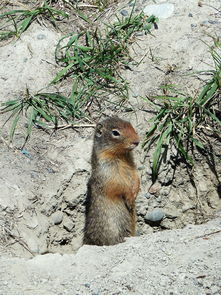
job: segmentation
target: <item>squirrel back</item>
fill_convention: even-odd
[[[91,176],[88,185],[86,204],[86,217],[84,233],[84,243],[96,245],[112,245],[123,241],[125,237],[131,236],[135,235],[136,219],[135,200],[139,190],[140,183],[135,164],[133,159],[132,150],[139,144],[139,138],[136,132],[130,123],[121,119],[116,117],[112,117],[97,124],[94,137],[94,142],[91,160],[92,168]]]

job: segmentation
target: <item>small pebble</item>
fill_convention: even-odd
[[[143,36],[144,34],[144,32],[138,32],[134,35],[139,36]]]
[[[162,201],[162,197],[160,196],[155,200],[159,203],[163,202]]]
[[[188,17],[193,17],[193,15],[194,14],[190,13],[189,12]]]
[[[213,24],[217,24],[220,22],[211,20],[205,20],[207,21],[203,21],[202,24],[205,25]]]
[[[145,168],[145,166],[140,166],[139,165],[138,170],[144,170]]]
[[[146,199],[150,199],[153,195],[149,193],[145,193],[144,196]]]
[[[208,20],[208,23],[213,24],[218,24],[219,22],[218,21]]]
[[[192,28],[197,27],[197,24],[191,24],[191,26]]]
[[[146,6],[143,10],[144,14],[149,16],[151,15],[155,15],[157,17],[165,19],[168,18],[173,15],[174,11],[174,5],[170,3],[163,3],[161,4],[155,4]]]
[[[38,34],[37,37],[38,40],[41,40],[46,39],[46,35],[44,34]]]
[[[46,169],[48,172],[49,173],[55,173],[55,172],[52,168],[48,167],[50,168],[46,168]]]
[[[148,221],[151,222],[155,222],[155,223],[159,222],[165,217],[165,213],[160,209],[156,208],[157,209],[154,209],[145,215],[144,219],[148,222]]]
[[[24,149],[23,150],[22,148],[21,153],[30,159],[32,158],[32,157],[28,151]]]
[[[120,11],[121,15],[126,16],[128,16],[128,11],[126,10],[122,10]]]
[[[156,183],[154,184],[149,188],[149,192],[150,194],[159,195],[160,190],[161,188],[161,184],[160,183]]]
[[[39,176],[38,172],[34,171],[33,170],[30,174],[32,179],[33,177],[34,179],[39,177]]]
[[[89,283],[85,283],[84,286],[88,288],[90,288],[90,284]]]
[[[74,224],[72,221],[66,221],[68,222],[64,223],[64,229],[65,229],[69,232],[71,232],[75,225]]]
[[[133,94],[134,99],[135,98],[139,97],[139,95],[135,94]]]
[[[52,223],[55,225],[57,225],[61,223],[63,219],[63,213],[60,211],[56,211],[58,212],[53,213],[51,216]]]

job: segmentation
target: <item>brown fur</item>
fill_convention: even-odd
[[[122,120],[116,117],[112,117],[102,122],[97,125],[94,138],[94,143],[92,155],[92,172],[91,177],[88,183],[88,188],[86,204],[86,217],[84,233],[84,244],[101,245],[112,245],[123,241],[125,237],[131,236],[135,235],[136,227],[136,215],[135,200],[139,190],[140,183],[135,164],[132,155],[132,150],[139,142],[139,138],[136,132],[130,123]],[[113,136],[112,131],[120,133],[120,136]]]

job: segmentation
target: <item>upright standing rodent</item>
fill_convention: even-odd
[[[136,224],[136,215],[135,200],[139,190],[140,183],[136,167],[132,155],[132,151],[139,143],[139,138],[136,132],[130,123],[117,117],[111,117],[97,124],[94,137],[94,142],[91,161],[92,163],[92,171],[90,179],[88,183],[88,187],[86,203],[86,218],[84,232],[84,244],[97,245],[113,245],[124,241],[124,237],[135,236]]]

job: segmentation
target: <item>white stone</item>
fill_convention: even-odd
[[[51,216],[51,218],[52,224],[57,225],[61,223],[63,219],[63,213],[60,211],[56,211],[58,212],[54,212]]]
[[[163,18],[164,19],[168,18],[173,15],[174,9],[174,5],[169,3],[163,3],[165,4],[154,5],[150,5],[146,6],[143,10],[144,14],[149,16],[153,15],[159,18]]]

